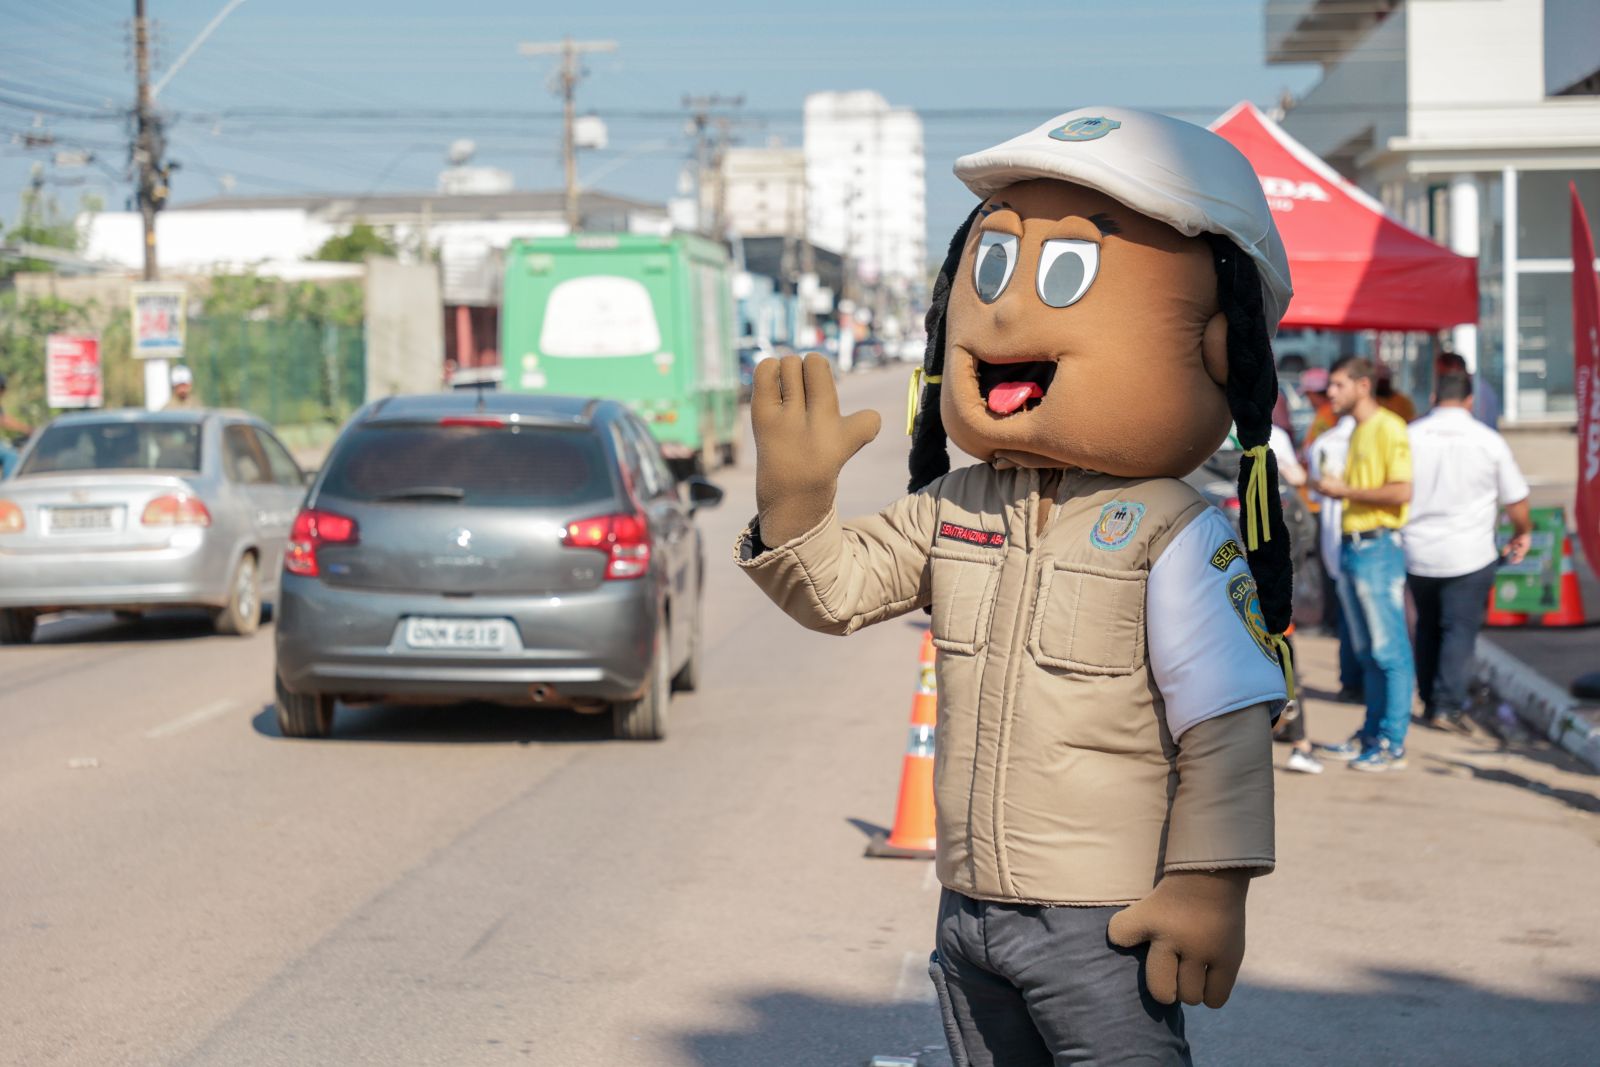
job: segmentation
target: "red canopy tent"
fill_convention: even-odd
[[[1246,101],[1221,116],[1210,127],[1244,153],[1258,174],[1288,254],[1294,295],[1281,325],[1285,328],[1320,328],[1350,330],[1431,331],[1478,320],[1476,260],[1455,253],[1388,216],[1380,204],[1346,180]]]

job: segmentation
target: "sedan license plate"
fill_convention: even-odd
[[[410,648],[479,651],[502,651],[509,645],[509,624],[506,620],[494,619],[482,620],[427,618],[409,618],[405,625],[405,642]]]
[[[51,532],[85,532],[109,530],[113,528],[116,508],[108,506],[99,507],[56,507],[48,509],[48,523]]]

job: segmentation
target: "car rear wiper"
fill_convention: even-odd
[[[375,499],[380,502],[389,502],[405,500],[437,499],[446,500],[463,500],[466,494],[465,490],[456,487],[438,486],[418,486],[379,495]]]

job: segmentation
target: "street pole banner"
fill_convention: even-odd
[[[1573,272],[1572,277],[1572,315],[1574,331],[1574,373],[1578,419],[1578,471],[1576,495],[1576,517],[1579,545],[1593,573],[1600,576],[1600,274],[1595,268],[1596,255],[1589,224],[1574,181],[1570,183]]]
[[[1520,563],[1503,563],[1497,570],[1494,582],[1495,605],[1500,611],[1538,615],[1556,611],[1560,605],[1559,592],[1562,560],[1567,537],[1566,517],[1563,507],[1530,508],[1532,527],[1529,551]],[[1510,522],[1501,521],[1498,530],[1498,543],[1502,552],[1514,534]]]
[[[182,285],[142,283],[132,287],[132,340],[131,353],[134,359],[181,359],[183,354],[186,304],[186,289]]]
[[[51,409],[97,408],[103,405],[103,380],[98,337],[57,334],[47,336],[46,349],[46,365],[47,404]]]

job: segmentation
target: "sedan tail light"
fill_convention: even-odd
[[[652,545],[647,521],[641,513],[602,515],[570,523],[562,543],[569,547],[597,550],[607,553],[606,579],[634,579],[645,575],[649,569]]]
[[[353,519],[328,511],[317,509],[303,509],[296,515],[284,559],[284,568],[290,573],[307,577],[318,577],[321,573],[316,551],[324,545],[353,545],[359,542],[357,523]]]
[[[208,527],[212,520],[209,511],[198,498],[182,493],[159,496],[150,501],[144,510],[141,521],[145,526],[193,526]]]
[[[20,506],[9,500],[0,500],[0,534],[19,533],[25,529],[25,522],[23,513]]]

